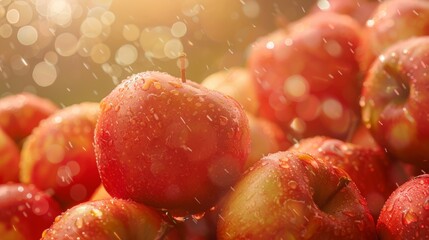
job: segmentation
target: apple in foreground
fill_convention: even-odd
[[[330,12],[309,15],[295,22],[290,24],[284,29],[280,29],[260,39],[253,44],[250,50],[248,65],[250,71],[255,82],[260,105],[260,115],[276,123],[287,133],[298,139],[318,135],[324,135],[342,139],[346,137],[349,131],[360,119],[359,99],[361,86],[359,65],[355,57],[355,52],[360,43],[361,26],[351,17]]]
[[[429,165],[429,85],[428,77],[429,53],[429,37],[421,37],[411,39],[395,44],[385,51],[372,66],[368,73],[363,85],[361,102],[363,122],[381,148],[385,149],[390,158],[413,164],[424,169]]]
[[[2,184],[11,181],[18,182],[19,178],[19,169],[20,151],[15,142],[0,128],[0,184]]]
[[[360,59],[361,68],[366,71],[370,68],[372,64],[377,58],[381,54],[388,48],[396,43],[413,37],[424,36],[429,34],[429,1],[413,0],[389,0],[381,3],[373,13],[372,17],[367,21],[362,40],[361,48],[358,49],[358,55]]]
[[[374,220],[368,210],[366,202],[355,185],[344,171],[308,154],[299,152],[286,151],[268,155],[252,167],[234,187],[226,199],[220,214],[217,231],[219,239],[376,239]]]
[[[42,240],[75,239],[140,239],[144,240],[161,239],[175,239],[168,237],[168,224],[162,220],[161,216],[155,211],[143,205],[127,200],[111,198],[113,199],[107,199],[82,203],[75,206],[63,213],[47,230],[43,232]]]
[[[382,150],[377,148],[362,147],[351,143],[347,143],[340,140],[321,136],[304,139],[295,145],[289,150],[304,152],[309,154],[326,162],[342,169],[348,173],[368,203],[368,207],[375,220],[377,218],[384,203],[396,187],[396,182],[390,182],[389,170],[392,166]]]
[[[206,88],[184,78],[180,79],[162,72],[142,72],[126,79],[101,101],[101,111],[95,131],[95,149],[99,171],[104,187],[112,197],[131,199],[149,206],[167,210],[172,215],[184,215],[203,212],[213,206],[238,179],[242,174],[249,150],[250,142],[248,123],[244,110],[239,103],[230,97]]]
[[[22,93],[4,97],[0,99],[0,126],[13,140],[19,144],[21,140],[30,135],[33,129],[38,126],[39,122],[58,110],[58,107],[52,102],[50,100],[39,97],[30,93]]]
[[[0,186],[0,235],[2,240],[36,240],[40,239],[42,232],[54,222],[55,217],[61,213],[59,205],[50,196],[36,188],[34,185],[18,184],[4,184]]]
[[[428,189],[429,185],[429,174],[423,174],[407,182],[394,191],[384,205],[377,223],[377,232],[380,240],[389,239],[406,239],[410,240],[425,239],[429,238],[429,193]]]
[[[99,186],[100,182],[93,146],[94,130],[99,111],[99,103],[94,103],[86,102],[66,107],[42,121],[24,143],[21,154],[20,171],[20,181],[26,183],[32,183],[40,189],[53,191],[53,197],[58,200],[63,207],[66,208],[89,199],[95,189]]]

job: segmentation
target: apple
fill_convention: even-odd
[[[350,139],[349,142],[353,144],[365,147],[373,148],[377,148],[379,147],[377,143],[370,132],[365,126],[364,124],[359,124],[354,133],[352,134]]]
[[[14,141],[3,131],[0,126],[0,184],[6,183],[10,181],[15,182],[19,182],[19,169],[20,151],[18,147]]]
[[[236,100],[242,105],[246,112],[253,115],[257,115],[257,111],[259,107],[259,103],[257,98],[256,89],[252,76],[247,68],[241,67],[233,67],[226,70],[219,71],[212,74],[206,77],[200,84],[204,86],[230,96]]]
[[[257,117],[247,113],[247,117],[249,122],[249,126],[251,142],[251,146],[247,161],[246,160],[245,169],[249,168],[267,154],[285,150],[287,150],[292,144],[291,140],[287,139],[287,138],[282,130],[277,124],[262,117]]]
[[[429,165],[429,117],[429,81],[427,81],[427,65],[429,65],[429,37],[420,37],[407,40],[396,44],[387,49],[374,63],[368,73],[363,85],[361,102],[363,122],[381,148],[385,149],[390,158],[413,164],[426,170]]]
[[[93,144],[94,134],[94,130],[99,111],[99,103],[85,102],[67,107],[44,119],[40,124],[25,141],[21,152],[20,173],[20,180],[24,183],[31,183],[40,189],[53,191],[54,198],[58,200],[63,207],[66,208],[89,199],[93,192],[100,184],[100,179],[97,168]]]
[[[212,207],[237,180],[242,174],[249,150],[250,142],[248,123],[244,110],[239,103],[230,97],[204,87],[184,78],[180,79],[165,73],[151,71],[136,74],[126,79],[102,100],[100,114],[95,131],[95,149],[99,171],[104,187],[112,197],[130,199],[148,206],[167,210],[171,215],[182,216],[202,212]]]
[[[0,99],[0,127],[15,141],[19,144],[26,137],[31,134],[32,130],[37,126],[42,119],[44,119],[58,110],[58,107],[53,102],[48,99],[42,98],[30,93],[22,93],[20,94],[10,95]]]
[[[365,25],[367,20],[371,17],[374,11],[383,0],[318,0],[313,7],[312,12],[328,11],[337,12],[335,13],[345,14],[350,16],[357,20],[361,25]]]
[[[108,199],[81,203],[64,212],[43,234],[41,240],[74,239],[155,239],[177,239],[173,237],[169,237],[169,228],[168,224],[162,220],[161,216],[155,211],[143,205],[128,200],[111,198],[113,199]]]
[[[59,205],[50,196],[38,189],[33,185],[11,183],[0,185],[0,235],[2,240],[19,240],[23,239],[30,240],[38,240],[42,234],[43,230],[49,227],[54,221],[55,217],[61,213]]]
[[[387,239],[426,239],[429,235],[429,193],[428,189],[429,183],[429,174],[423,174],[407,182],[394,191],[384,205],[377,223],[377,232],[380,240]]]
[[[429,35],[429,1],[413,0],[389,0],[380,4],[366,24],[363,35],[361,49],[358,49],[358,53],[361,63],[361,68],[366,71],[371,67],[371,65],[377,58],[381,54],[392,45],[396,43],[413,37]]]
[[[340,140],[327,137],[318,136],[305,139],[294,145],[290,150],[304,152],[309,154],[324,161],[328,164],[341,168],[349,174],[351,179],[355,182],[363,197],[367,200],[369,209],[374,218],[377,218],[384,203],[396,187],[396,182],[391,182],[389,169],[392,167],[384,152],[378,148],[362,147],[351,143],[347,143]]]
[[[226,199],[220,214],[217,231],[218,239],[376,239],[375,226],[374,221],[368,209],[367,204],[355,184],[344,171],[306,153],[289,151],[285,151],[268,155],[255,164],[240,180],[233,188]]]
[[[361,26],[351,17],[330,12],[323,12],[309,15],[287,26],[257,40],[250,49],[248,65],[255,83],[260,104],[260,115],[276,123],[287,133],[298,139],[318,135],[324,135],[344,139],[350,130],[359,122],[360,116],[359,99],[361,86],[359,65],[355,57],[355,52],[360,43]]]

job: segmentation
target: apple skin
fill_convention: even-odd
[[[39,122],[58,110],[58,107],[52,102],[50,100],[39,97],[30,93],[22,93],[20,94],[10,95],[0,99],[0,126],[12,139],[18,143],[30,134],[34,128],[38,126]]]
[[[362,40],[362,44],[360,49],[358,49],[358,55],[361,63],[361,67],[365,72],[369,69],[378,56],[384,52],[388,48],[396,43],[413,37],[429,35],[429,2],[418,0],[409,0],[405,1],[401,0],[390,0],[382,2],[373,13],[372,17],[367,21]]]
[[[408,240],[427,239],[429,236],[429,193],[428,189],[429,183],[429,174],[423,174],[405,183],[395,190],[384,205],[377,223],[377,232],[380,240],[389,239],[410,239]]]
[[[78,239],[82,238],[89,239],[176,239],[173,237],[169,237],[167,233],[168,226],[157,212],[143,205],[128,200],[111,198],[113,199],[108,199],[81,203],[69,209],[58,217],[51,227],[44,232],[41,240]],[[159,238],[162,236],[166,238]]]
[[[327,9],[325,3],[321,8],[321,5],[317,4],[313,7],[312,12],[329,11],[335,12],[341,14],[345,14],[350,16],[357,20],[361,25],[365,25],[367,20],[371,17],[373,12],[378,6],[382,0],[327,0],[329,6]],[[319,2],[324,2],[323,0]]]
[[[93,192],[100,184],[100,179],[97,168],[93,144],[95,126],[99,111],[99,103],[85,102],[67,107],[57,112],[41,122],[40,124],[26,140],[24,143],[21,154],[20,171],[20,180],[24,183],[31,183],[43,190],[48,190],[53,191],[53,195],[65,209],[76,204],[89,199]]]
[[[101,101],[101,111],[95,131],[95,148],[100,175],[105,188],[112,197],[131,199],[152,207],[166,209],[173,215],[184,215],[203,212],[213,206],[228,189],[236,182],[243,172],[250,146],[250,137],[247,118],[240,104],[230,97],[204,87],[189,80],[185,82],[166,73],[156,72],[145,72],[131,76],[125,80]]]
[[[362,91],[361,105],[363,122],[381,148],[385,149],[390,158],[413,164],[426,170],[429,164],[429,118],[429,81],[427,81],[427,66],[429,62],[429,37],[420,37],[411,39],[395,44],[385,51],[372,66],[366,77]]]
[[[361,26],[349,16],[328,12],[308,15],[300,20],[259,39],[251,47],[249,55],[248,66],[255,82],[260,104],[260,115],[276,123],[287,133],[298,139],[318,135],[324,135],[342,139],[346,137],[349,131],[360,119],[359,101],[361,84],[361,75],[358,62],[355,57],[355,51],[360,43]]]
[[[19,182],[19,169],[20,151],[18,147],[14,141],[0,128],[0,184],[6,183],[10,181],[15,182]]]
[[[348,173],[360,191],[363,197],[367,200],[369,209],[375,220],[377,218],[384,203],[396,187],[396,182],[391,182],[390,175],[391,164],[381,149],[375,148],[362,147],[351,143],[347,143],[340,140],[321,136],[304,139],[295,145],[289,150],[304,152],[309,154],[326,162],[342,169]]]
[[[353,182],[344,185],[342,189],[338,189],[339,183],[350,177],[342,170],[332,166],[319,159],[315,158],[308,154],[299,152],[286,151],[271,154],[263,158],[248,171],[229,194],[221,211],[217,227],[218,239],[376,239],[374,220],[368,210],[366,202]]]
[[[0,235],[2,240],[38,240],[42,234],[43,230],[49,227],[54,221],[55,217],[61,213],[61,209],[57,202],[53,200],[50,196],[38,189],[33,185],[12,183],[0,185]]]

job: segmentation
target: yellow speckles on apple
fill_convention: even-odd
[[[389,133],[388,132],[387,140],[392,147],[396,149],[403,149],[409,146],[410,142],[415,138],[416,131],[415,133],[415,127],[414,127],[408,123],[404,122],[400,122],[392,127]]]

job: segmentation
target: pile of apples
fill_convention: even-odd
[[[238,66],[210,75],[200,83],[186,79],[184,68],[179,78],[162,72],[150,71],[135,74],[124,80],[99,103],[85,102],[60,109],[49,100],[27,93],[0,98],[0,239],[425,239],[429,238],[429,175],[425,174],[429,167],[429,30],[429,2],[422,0],[387,0],[383,2],[367,0],[320,0],[307,15],[297,21],[284,24],[276,31],[258,39],[249,47],[247,66]]]

